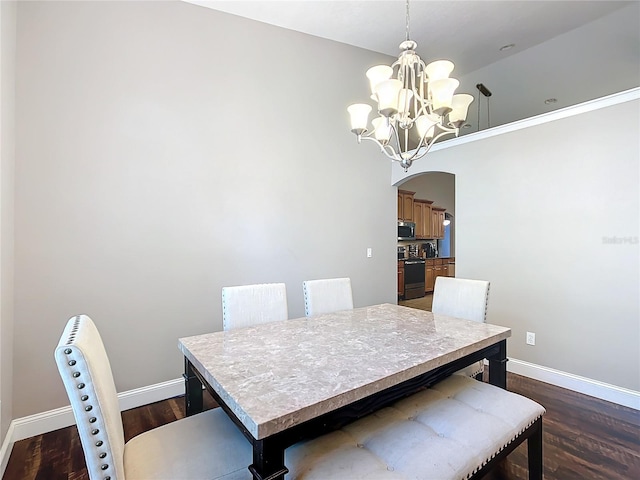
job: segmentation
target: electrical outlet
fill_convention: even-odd
[[[372,248],[367,248],[366,252],[367,254],[367,258],[371,258],[372,256]]]
[[[535,333],[531,332],[527,332],[526,335],[526,343],[529,345],[535,345]]]

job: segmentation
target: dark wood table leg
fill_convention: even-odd
[[[194,372],[194,368],[190,361],[185,358],[184,361],[184,372],[183,376],[185,383],[185,405],[186,415],[189,416],[199,413],[203,411],[203,384]]]
[[[272,439],[266,439],[258,440],[254,441],[253,450],[253,464],[248,467],[253,476],[254,480],[284,480],[284,475],[289,471],[284,465],[284,446]]]
[[[536,422],[537,426],[531,436],[527,439],[528,457],[529,480],[543,480],[543,445],[542,422],[542,416]]]
[[[504,389],[506,389],[506,364],[508,360],[506,353],[506,339],[499,342],[498,345],[499,349],[497,354],[493,355],[488,358],[489,364],[489,383]]]

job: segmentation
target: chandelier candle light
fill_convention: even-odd
[[[366,73],[371,87],[371,99],[377,102],[379,116],[372,120],[373,131],[368,130],[368,120],[372,107],[368,104],[352,104],[347,109],[351,118],[351,130],[357,137],[359,143],[364,139],[376,142],[384,154],[394,161],[399,162],[406,172],[415,160],[422,158],[429,150],[435,141],[445,135],[453,134],[458,136],[459,128],[465,123],[468,109],[474,97],[468,94],[453,94],[459,85],[459,81],[449,76],[455,65],[447,60],[439,60],[425,65],[415,51],[417,47],[416,42],[409,40],[409,0],[406,0],[406,40],[400,44],[401,52],[397,61],[390,66],[382,65],[371,67]]]

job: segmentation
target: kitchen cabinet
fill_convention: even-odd
[[[442,276],[455,277],[455,260],[454,256],[449,258],[436,258],[426,259],[425,268],[425,293],[431,293],[434,291],[435,281],[438,276]]]
[[[404,190],[398,190],[398,220],[407,221],[414,221],[413,217],[414,213],[414,198],[415,192],[408,191]]]
[[[430,238],[436,239],[440,239],[444,238],[444,227],[445,213],[446,209],[441,207],[433,206],[431,208],[431,222],[432,220],[431,231],[432,237]]]
[[[435,278],[434,274],[435,272],[434,267],[435,263],[435,259],[427,259],[425,265],[425,293],[430,293],[434,291]]]
[[[443,272],[443,270],[442,259],[437,259],[435,260],[434,271],[434,283],[435,285],[435,280],[438,276],[442,276]]]
[[[456,258],[452,257],[449,259],[448,272],[448,276],[451,277],[455,277],[455,259]]]
[[[414,211],[413,220],[416,225],[415,229],[416,239],[431,239],[431,220],[432,216],[431,209],[432,201],[418,199],[414,199],[413,206]]]
[[[398,281],[398,296],[403,298],[404,294],[404,262],[402,261],[398,261],[397,263]]]
[[[454,256],[449,258],[436,258],[426,259],[425,268],[425,293],[431,293],[434,291],[435,281],[438,276],[442,276],[455,277],[455,260]]]

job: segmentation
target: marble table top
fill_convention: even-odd
[[[179,339],[179,347],[182,352],[256,439],[261,439],[405,381],[507,338],[512,334],[509,328],[463,320],[391,304],[382,304],[305,318],[270,323],[235,330],[200,335]]]

